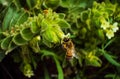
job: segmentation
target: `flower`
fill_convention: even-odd
[[[114,37],[114,33],[118,31],[116,30],[119,30],[118,26],[117,28],[118,24],[117,22],[116,22],[112,24],[111,24],[105,20],[103,20],[105,19],[101,20],[101,28],[105,31],[106,35],[108,38],[108,39],[112,39],[110,38]]]
[[[117,27],[118,23],[116,22],[112,25],[111,26],[111,30],[112,28],[113,32],[115,32],[120,29]]]
[[[34,74],[32,70],[27,70],[25,76],[27,76],[29,78],[32,76],[34,76]]]
[[[25,76],[29,78],[35,75],[34,74],[34,73],[32,69],[30,64],[26,64],[24,67],[24,68],[23,72]]]
[[[101,28],[103,28],[105,30],[110,27],[110,26],[109,22],[105,21],[102,21]]]
[[[108,39],[112,39],[110,38],[114,37],[114,32],[111,30],[107,30],[106,33],[106,37],[107,35]]]

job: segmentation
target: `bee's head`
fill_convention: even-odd
[[[70,37],[69,39],[70,35],[69,33],[63,37],[61,41],[61,45],[62,44],[66,43],[70,41]]]
[[[66,37],[62,40],[65,42],[68,42],[70,39]]]

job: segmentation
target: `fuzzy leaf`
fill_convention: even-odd
[[[13,41],[16,45],[23,45],[27,43],[27,41],[23,39],[21,35],[20,34],[16,34],[13,38],[12,42]]]
[[[70,1],[66,0],[61,0],[61,6],[63,7],[70,8],[73,4],[74,0],[68,0]]]
[[[23,29],[20,33],[23,39],[27,40],[27,41],[31,39],[32,38],[34,34],[31,32],[30,28],[26,28],[24,29]]]
[[[70,24],[68,23],[64,20],[60,20],[58,23],[61,28],[70,28]]]
[[[53,47],[52,43],[47,40],[43,37],[43,42],[46,46],[50,48]]]
[[[36,22],[31,22],[31,28],[30,26],[32,33],[34,33],[38,32],[40,28],[38,27]]]
[[[5,50],[8,49],[9,44],[12,39],[12,37],[10,36],[6,38],[1,42],[1,48]]]
[[[20,17],[19,17],[16,24],[19,25],[23,23],[28,19],[29,15],[29,14],[24,11],[24,13],[23,11]]]
[[[94,0],[76,0],[78,1],[72,0],[61,0],[61,6],[67,8],[71,8],[75,7],[75,8],[77,7],[82,8],[80,7],[84,8],[89,7],[92,5],[93,1],[96,1]]]
[[[64,19],[65,18],[65,14],[63,13],[58,13],[60,19]]]
[[[81,14],[81,21],[85,22],[88,18],[89,16],[88,11],[83,11]]]
[[[55,9],[59,6],[60,0],[46,0],[44,3],[46,4],[44,5],[46,8],[50,8]]]

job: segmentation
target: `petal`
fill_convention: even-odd
[[[112,25],[111,29],[112,27],[113,32],[115,32],[120,29],[117,27],[118,23],[116,22]]]
[[[118,25],[118,23],[116,22],[112,25],[117,27]]]
[[[112,30],[108,30],[106,33],[106,37],[107,35],[108,39],[112,39],[110,38],[114,37],[114,32]]]
[[[110,26],[109,22],[105,21],[101,24],[101,29],[102,27],[105,31],[109,26],[110,28]]]
[[[113,29],[112,27],[113,32],[115,32],[120,29],[118,27],[114,27]]]

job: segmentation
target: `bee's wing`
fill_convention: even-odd
[[[73,54],[73,58],[74,56],[77,60],[78,58],[78,56],[76,51],[74,50],[72,50]]]
[[[68,64],[68,60],[66,60],[66,57],[63,61],[62,66],[64,69]]]

